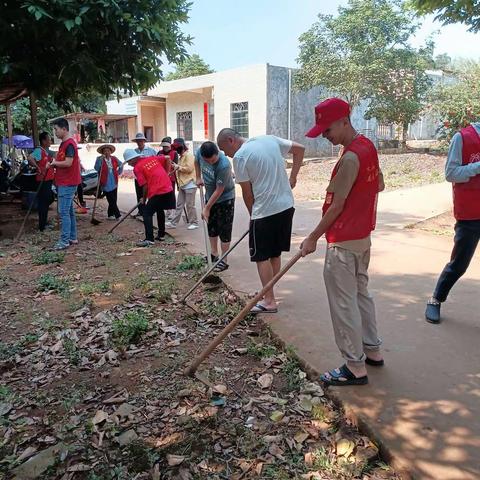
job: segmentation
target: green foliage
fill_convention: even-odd
[[[197,54],[193,54],[182,61],[176,65],[176,70],[166,75],[165,80],[173,80],[212,73],[215,71]]]
[[[445,24],[455,23],[459,22],[468,25],[470,31],[475,32],[480,31],[480,10],[478,0],[410,0],[409,5],[420,14],[436,13],[436,19],[441,21]]]
[[[105,293],[111,291],[111,286],[109,280],[105,280],[100,282],[95,283],[87,282],[81,284],[79,288],[80,293],[84,295],[90,295],[96,293]]]
[[[58,293],[63,293],[68,289],[69,285],[67,281],[53,274],[49,273],[43,273],[39,278],[37,282],[37,287],[38,291],[48,291],[52,290]]]
[[[412,12],[405,9],[399,0],[349,0],[347,7],[339,7],[337,17],[329,15],[319,15],[318,20],[309,30],[300,36],[300,52],[298,60],[301,67],[295,78],[295,86],[303,91],[316,86],[323,86],[328,93],[345,98],[353,106],[358,105],[362,99],[370,99],[370,106],[366,117],[374,116],[382,122],[397,123],[404,126],[417,118],[423,107],[423,102],[429,83],[425,70],[433,64],[432,56],[433,44],[429,43],[420,49],[414,49],[408,44],[411,38],[419,27]]]
[[[183,259],[176,267],[176,271],[197,270],[202,270],[205,266],[205,261],[201,256],[197,255],[186,255]]]
[[[33,258],[33,263],[36,265],[51,264],[58,263],[62,263],[65,257],[65,253],[61,252],[42,251],[36,254]]]
[[[455,132],[474,121],[480,121],[480,64],[472,61],[457,65],[456,80],[454,83],[446,84],[441,84],[434,88],[431,93],[430,108],[440,118],[439,138],[449,141]]]
[[[148,319],[144,311],[140,310],[134,310],[126,313],[122,318],[113,320],[113,338],[116,344],[120,346],[127,346],[131,344],[136,344],[144,333],[148,330],[149,324]]]
[[[277,348],[273,345],[261,343],[257,343],[253,341],[249,341],[247,348],[247,353],[260,359],[271,357],[278,352]]]
[[[74,92],[85,92],[96,91],[105,96],[122,91],[133,93],[146,90],[161,79],[162,57],[173,63],[182,61],[186,54],[185,46],[192,41],[182,30],[181,25],[187,21],[190,4],[187,0],[115,0],[84,0],[80,3],[75,0],[7,0],[2,3],[2,14],[0,18],[0,70],[2,74],[2,83],[23,83],[40,97],[51,94],[56,98],[70,98]]]

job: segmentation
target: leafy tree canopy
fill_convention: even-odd
[[[475,32],[480,31],[480,4],[478,0],[410,0],[409,4],[420,14],[427,14],[432,13],[436,14],[436,19],[441,21],[445,24],[458,23],[462,23],[468,26],[470,31]]]
[[[414,21],[414,14],[406,10],[398,0],[350,0],[346,7],[339,7],[337,17],[329,15],[319,15],[318,20],[309,30],[300,36],[300,53],[298,59],[301,68],[296,77],[296,86],[301,89],[307,89],[319,85],[324,86],[327,91],[345,98],[353,105],[357,105],[362,98],[367,98],[372,94],[373,80],[386,75],[391,67],[392,59],[403,48],[410,48],[408,42],[418,27],[418,22]]]
[[[190,4],[184,0],[71,0],[3,0],[0,21],[0,61],[1,83],[23,83],[39,97],[51,94],[56,98],[73,98],[79,92],[95,91],[105,96],[122,91],[132,93],[148,89],[161,78],[162,54],[171,62],[180,62],[186,54],[185,46],[190,43],[190,38],[181,31],[181,24],[187,21]]]
[[[176,65],[175,71],[170,73],[166,75],[165,80],[173,80],[212,73],[215,71],[197,54],[193,54],[182,61]]]

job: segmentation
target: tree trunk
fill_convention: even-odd
[[[36,148],[39,144],[39,138],[37,114],[37,110],[36,97],[35,93],[32,90],[30,93],[30,108],[31,118],[32,136],[34,145]]]
[[[407,145],[407,141],[408,127],[409,126],[408,122],[404,122],[402,125],[402,134],[401,138],[400,147],[402,149],[406,149]]]

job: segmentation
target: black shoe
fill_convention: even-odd
[[[441,304],[439,303],[428,302],[427,305],[425,313],[426,320],[431,323],[436,324],[440,323],[440,314]]]
[[[165,236],[156,236],[155,239],[157,241],[163,241],[165,240]]]

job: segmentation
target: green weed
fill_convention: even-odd
[[[67,337],[63,339],[63,346],[66,354],[71,364],[75,365],[79,365],[82,355],[82,351],[78,348],[76,342],[71,339]]]
[[[248,354],[260,359],[267,358],[275,355],[278,351],[276,347],[272,345],[260,343],[256,343],[250,340],[247,346],[247,350]]]
[[[38,265],[60,263],[64,262],[65,256],[65,252],[58,252],[44,251],[36,253],[33,257],[33,264]]]
[[[80,285],[79,290],[82,295],[91,295],[97,293],[106,293],[111,291],[111,283],[107,280],[95,283],[91,282],[85,282]]]
[[[141,310],[137,310],[133,311],[130,311],[125,314],[123,318],[113,320],[113,331],[112,335],[114,340],[117,345],[126,346],[137,343],[143,334],[148,330],[149,324],[146,314]]]
[[[63,293],[67,291],[69,287],[69,284],[67,280],[50,273],[43,273],[39,278],[37,282],[37,291],[53,291],[59,293]]]
[[[176,266],[176,270],[179,271],[195,270],[196,271],[200,270],[205,267],[205,263],[203,258],[198,255],[188,255],[183,258],[183,260]]]

